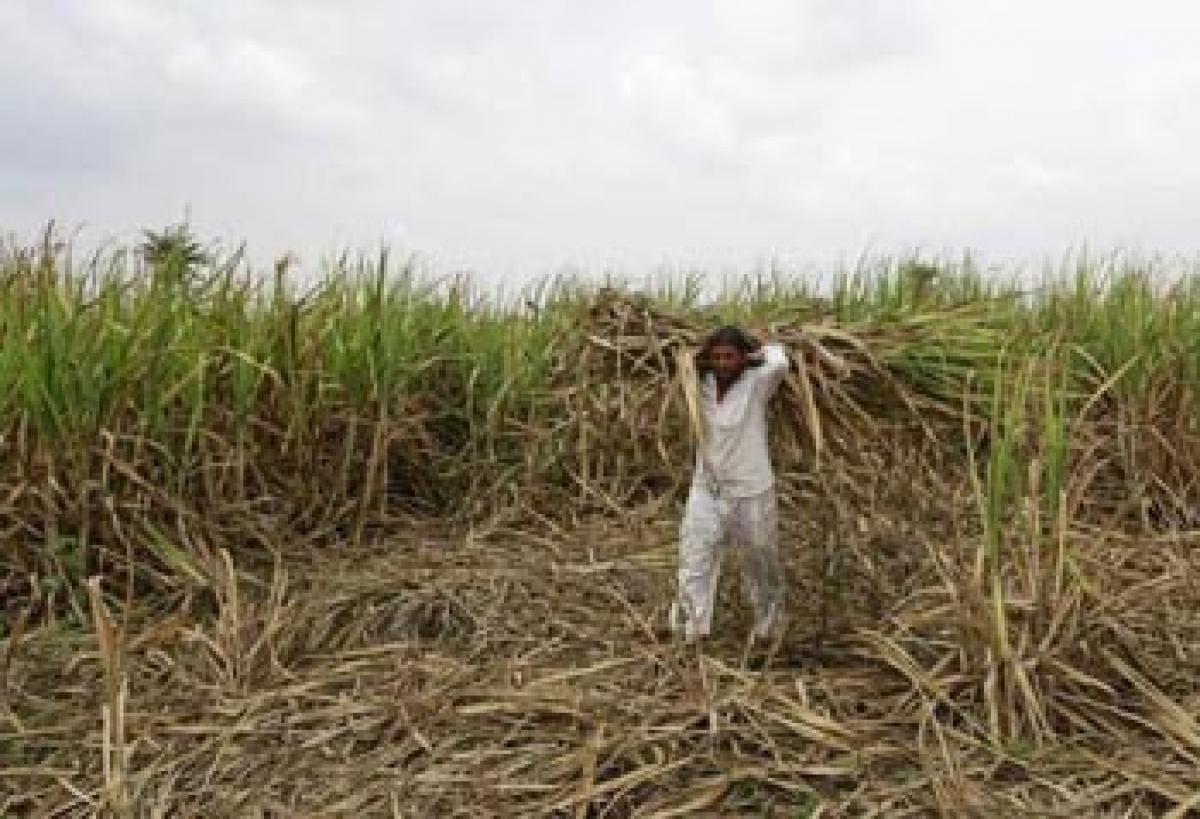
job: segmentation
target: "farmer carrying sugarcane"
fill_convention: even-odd
[[[700,381],[697,407],[702,427],[692,482],[681,527],[677,598],[671,610],[671,628],[692,641],[710,634],[719,567],[719,550],[727,545],[739,555],[744,584],[756,616],[751,639],[764,641],[783,620],[783,577],[778,553],[777,516],[774,476],[768,450],[767,405],[788,371],[789,361],[782,345],[767,342],[764,332],[749,334],[738,327],[723,327],[708,335],[696,358]]]

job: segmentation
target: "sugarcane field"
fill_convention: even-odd
[[[1200,351],[1200,279],[1189,265],[1132,255],[1080,256],[1031,283],[958,261],[881,258],[844,271],[826,286],[770,270],[713,287],[684,276],[652,286],[558,280],[510,297],[478,292],[465,278],[431,278],[387,253],[342,259],[307,283],[283,259],[265,276],[174,231],[150,235],[139,248],[80,255],[55,239],[6,246],[0,256],[0,816],[1182,817],[1200,814],[1200,451],[1196,396]],[[782,616],[763,640],[734,554],[717,550],[710,631],[688,636],[673,628],[685,507],[707,429],[697,352],[719,326],[753,328],[784,353],[765,409],[777,510]]]

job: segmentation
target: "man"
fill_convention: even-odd
[[[694,473],[681,529],[677,599],[672,608],[671,623],[675,632],[683,631],[689,642],[710,635],[719,568],[719,549],[728,543],[740,556],[744,587],[756,614],[751,639],[765,640],[783,617],[783,578],[778,552],[776,497],[767,440],[767,404],[788,371],[789,361],[781,345],[765,343],[764,336],[752,337],[737,327],[723,327],[710,334],[697,357],[701,377],[700,402],[707,440],[699,445]]]

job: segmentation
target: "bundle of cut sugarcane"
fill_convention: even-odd
[[[801,322],[784,319],[767,323],[768,334],[787,349],[792,366],[773,408],[782,427],[783,450],[797,456],[799,446],[818,456],[829,447],[843,451],[883,429],[902,424],[931,435],[937,420],[957,417],[976,362],[992,354],[994,339],[986,326],[968,316],[947,312],[939,316],[926,316],[869,325],[842,326],[831,320]],[[695,313],[683,317],[645,298],[606,291],[593,303],[575,371],[584,371],[588,383],[618,394],[618,405],[628,406],[630,392],[655,395],[654,406],[667,407],[674,392],[681,394],[694,436],[704,436],[698,412],[694,355],[709,329]],[[656,442],[660,452],[671,448],[667,442]]]

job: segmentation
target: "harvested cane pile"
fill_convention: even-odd
[[[198,576],[186,595],[126,607],[120,595],[93,586],[89,628],[9,636],[0,666],[0,812],[19,815],[330,816],[1186,816],[1200,807],[1200,579],[1195,532],[1134,530],[1100,521],[1096,476],[1111,473],[1098,422],[1079,421],[1068,440],[1041,433],[1053,408],[1034,392],[991,410],[987,454],[950,433],[975,430],[981,403],[945,375],[975,355],[955,316],[938,325],[852,328],[777,318],[775,328],[793,352],[795,368],[776,408],[784,554],[791,588],[789,631],[767,656],[752,654],[742,640],[749,623],[734,582],[723,585],[715,642],[698,650],[675,645],[661,627],[672,588],[677,510],[669,489],[688,477],[689,422],[677,364],[705,326],[633,299],[599,301],[577,346],[565,351],[552,401],[561,402],[556,468],[529,485],[522,512],[464,532],[412,522],[376,550],[313,551],[314,566],[279,557],[271,571],[251,570],[220,548],[196,557]],[[932,376],[914,377],[913,361],[940,363]]]
[[[964,395],[954,375],[993,354],[1001,334],[968,314],[946,313],[935,324],[919,317],[848,328],[814,314],[815,306],[765,321],[768,333],[788,350],[793,366],[772,406],[773,457],[786,485],[791,485],[832,456],[842,463],[859,460],[870,443],[923,438],[928,442],[961,440],[964,424],[975,435],[981,430],[977,395]],[[720,320],[713,316],[672,312],[647,299],[604,291],[593,301],[585,327],[559,363],[561,414],[566,419],[558,458],[584,501],[593,500],[597,509],[617,509],[661,495],[663,489],[689,479],[694,439],[702,432],[696,419],[694,355],[705,334]]]

